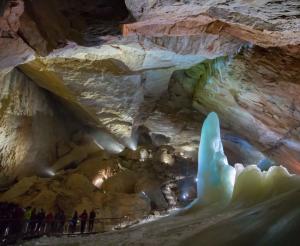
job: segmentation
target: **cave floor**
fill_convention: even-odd
[[[46,237],[26,242],[22,245],[190,245],[277,245],[298,245],[300,237],[299,231],[300,217],[300,190],[296,189],[261,203],[254,205],[243,206],[235,204],[230,205],[225,208],[213,206],[194,212],[189,211],[188,213],[176,212],[170,216],[146,223],[142,223],[123,230],[80,237]]]

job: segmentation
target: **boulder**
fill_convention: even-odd
[[[166,209],[168,206],[168,204],[162,193],[161,188],[161,183],[154,177],[149,177],[145,176],[141,178],[140,178],[136,184],[135,187],[135,192],[141,194],[145,195],[146,197],[150,199],[153,209]]]
[[[102,188],[105,192],[116,193],[124,193],[129,194],[134,193],[135,184],[136,184],[138,178],[136,173],[132,172],[133,171],[125,170],[127,171],[122,171],[104,181]]]

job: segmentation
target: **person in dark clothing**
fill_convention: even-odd
[[[45,213],[43,209],[41,209],[39,213],[37,215],[37,221],[36,232],[41,233],[39,232],[43,233],[44,232],[45,218]]]
[[[25,222],[25,224],[23,230],[24,233],[29,233],[30,227],[30,221],[32,210],[33,209],[29,206],[27,207],[26,207],[24,216]]]
[[[54,218],[52,212],[49,212],[46,216],[45,220],[46,224],[46,229],[45,231],[47,235],[48,235],[53,232],[54,226]]]
[[[9,220],[9,216],[10,210],[9,212],[9,207],[8,203],[1,203],[0,206],[0,217],[1,221],[0,226],[0,237],[4,237],[5,235],[6,229],[7,229],[9,225],[8,218]]]
[[[54,233],[58,233],[59,229],[60,217],[60,210],[59,210],[55,213],[54,217],[53,230],[52,232]]]
[[[0,203],[0,238],[3,238],[8,237],[13,235],[13,236],[17,237],[22,234],[22,230],[24,219],[24,211],[19,205],[12,203]]]
[[[15,212],[15,217],[14,217],[16,222],[15,227],[17,237],[18,235],[19,237],[22,233],[23,227],[24,229],[25,220],[24,213],[25,215],[25,210],[22,208],[18,206],[17,205]]]
[[[74,233],[76,231],[76,227],[78,218],[78,213],[79,212],[75,211],[73,216],[70,222],[70,233]]]
[[[63,210],[60,210],[59,215],[58,229],[58,233],[63,233],[64,231],[64,226],[66,218]]]
[[[93,210],[92,210],[89,215],[89,224],[88,228],[89,232],[92,232],[93,230],[94,222],[96,215],[95,211]]]
[[[81,233],[84,233],[87,220],[88,216],[87,212],[86,211],[85,209],[81,215],[80,214],[81,226]]]
[[[29,225],[29,233],[34,233],[35,231],[36,224],[37,222],[37,217],[36,210],[34,207],[33,210],[32,209]]]

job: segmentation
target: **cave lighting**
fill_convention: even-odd
[[[108,175],[104,174],[106,173],[102,171],[103,172],[99,172],[99,174],[94,178],[93,182],[94,186],[95,186],[100,189],[105,180],[108,178]]]
[[[188,152],[195,151],[195,148],[191,146],[183,146],[182,148],[183,150]]]
[[[95,187],[100,188],[102,185],[104,181],[104,179],[100,177],[98,177],[94,179],[93,182],[94,186],[97,186]]]
[[[91,130],[89,134],[92,138],[94,142],[99,148],[104,149],[109,152],[119,154],[117,153],[121,153],[124,149],[125,147],[121,144],[108,133],[103,130],[97,129],[95,130]]]
[[[173,156],[165,152],[163,152],[160,157],[161,161],[162,162],[169,165],[173,165],[174,163],[174,158],[172,157]]]
[[[137,149],[138,136],[136,132],[133,132],[130,137],[126,137],[122,138],[121,142],[127,147],[133,151],[136,151]]]
[[[140,152],[140,161],[143,162],[150,157],[149,156],[149,155],[147,150],[145,149],[141,149]]]
[[[182,197],[184,200],[188,199],[189,195],[186,191],[182,196]]]
[[[128,145],[128,149],[129,148],[134,151],[138,150],[137,149],[137,143],[132,140],[128,143],[127,147]]]
[[[196,146],[186,145],[181,147],[180,146],[179,152],[180,150],[179,154],[182,158],[189,159],[189,158],[191,159],[195,159],[197,155],[197,148]]]
[[[55,176],[55,172],[51,169],[46,169],[45,172],[48,176],[52,177]]]
[[[142,196],[150,201],[151,200],[147,194],[143,191],[141,191]]]

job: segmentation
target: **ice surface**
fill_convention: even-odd
[[[292,175],[288,172],[286,168],[282,166],[272,166],[267,172],[263,172],[255,165],[250,165],[241,170],[240,165],[236,165],[238,175],[237,175],[234,188],[232,200],[233,203],[238,203],[244,206],[255,204],[271,198],[294,189],[300,188],[300,177],[296,175]]]
[[[195,209],[185,209],[183,213],[176,214],[155,221],[151,219],[152,223],[142,223],[130,228],[113,232],[97,234],[86,237],[45,237],[24,243],[24,245],[83,245],[87,246],[100,245],[162,245],[166,246],[183,245],[293,245],[298,242],[299,236],[300,212],[299,206],[300,202],[300,180],[299,176],[289,174],[285,167],[271,167],[268,172],[262,172],[255,164],[244,168],[242,164],[236,164],[234,168],[228,165],[226,156],[224,154],[221,140],[218,116],[214,113],[210,113],[203,125],[199,149],[198,170],[198,197],[193,204]],[[224,207],[221,202],[228,202],[232,198],[232,202]],[[198,209],[197,204],[210,206],[201,206],[202,209]],[[194,213],[184,213],[190,210]],[[236,206],[237,202],[242,206]]]
[[[220,126],[218,117],[216,113],[213,112],[208,115],[203,124],[198,155],[197,196],[195,203],[202,204],[210,204],[216,202],[226,202],[231,199],[235,178],[235,169],[228,164],[227,158],[224,153],[220,133]]]
[[[264,201],[282,193],[295,189],[300,188],[300,177],[296,175],[291,175],[283,166],[273,166],[267,171],[261,171],[257,165],[250,165],[245,167],[241,164],[236,164],[234,168],[230,166],[224,153],[220,133],[220,126],[218,116],[213,112],[208,115],[203,124],[201,134],[198,156],[197,193],[197,199],[192,203],[190,207],[194,207],[194,205],[206,205],[218,202],[228,202],[237,203],[248,206]]]

